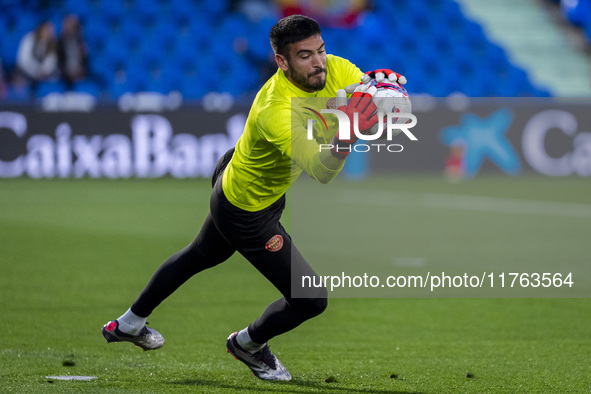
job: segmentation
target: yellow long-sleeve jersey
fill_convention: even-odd
[[[333,55],[327,55],[326,85],[322,90],[312,93],[305,92],[291,83],[280,68],[265,84],[257,94],[248,116],[243,134],[236,144],[235,152],[223,175],[223,191],[229,201],[238,208],[252,212],[264,209],[280,198],[300,174],[304,171],[314,178],[324,183],[328,182],[336,176],[342,167],[335,169],[329,169],[320,162],[318,141],[307,137],[307,126],[305,117],[298,115],[292,119],[292,100],[312,98],[329,98],[336,97],[337,90],[358,82],[363,74],[358,67],[347,60]],[[327,135],[320,139],[326,141]]]

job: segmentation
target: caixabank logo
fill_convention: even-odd
[[[241,112],[227,119],[225,132],[206,134],[176,133],[170,119],[163,115],[147,114],[127,115],[98,112],[76,116],[72,114],[47,114],[30,111],[26,113],[0,111],[0,178],[8,178],[26,176],[33,178],[104,178],[154,178],[170,175],[176,178],[210,177],[218,160],[238,139],[243,131],[246,118]],[[173,120],[176,114],[167,114]]]
[[[461,148],[463,175],[469,178],[476,176],[485,161],[489,161],[508,174],[515,175],[521,173],[524,162],[540,174],[551,176],[563,176],[576,175],[584,177],[591,177],[591,131],[591,123],[589,115],[582,105],[566,109],[561,108],[539,109],[533,113],[514,108],[498,108],[487,116],[482,117],[472,113],[465,114],[461,117],[460,124],[441,128],[440,139],[444,145]]]

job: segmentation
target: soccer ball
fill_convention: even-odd
[[[409,95],[405,88],[396,82],[390,82],[387,79],[381,82],[377,82],[374,78],[370,84],[376,87],[377,91],[374,96],[373,100],[379,112],[383,113],[384,115],[391,112],[394,113],[412,113],[412,107]],[[394,118],[395,123],[400,124],[408,123],[411,119],[400,117],[402,118]]]
[[[381,117],[383,121],[382,124],[383,127],[380,139],[386,138],[387,116],[388,113],[412,113],[412,107],[410,97],[405,88],[396,82],[392,82],[387,79],[381,82],[372,79],[369,86],[375,86],[377,91],[372,98],[378,110],[378,117]],[[405,124],[411,122],[411,119],[404,117],[393,117],[392,122],[396,124]],[[373,135],[378,133],[379,126],[379,122],[365,134]],[[398,135],[403,130],[395,128],[392,132],[392,136]]]

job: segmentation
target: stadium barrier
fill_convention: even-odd
[[[246,120],[247,109],[233,109],[227,112],[209,112],[199,108],[182,106],[177,110],[155,114],[123,112],[115,108],[97,108],[87,113],[63,112],[44,112],[29,108],[0,111],[0,177],[63,178],[156,178],[164,176],[179,178],[209,177],[218,158],[238,140]],[[374,147],[370,152],[353,154],[350,161],[366,168],[365,173],[394,172],[442,172],[452,152],[461,151],[460,161],[464,177],[472,177],[481,171],[511,174],[534,173],[551,176],[591,176],[591,123],[588,100],[524,99],[471,99],[469,103],[451,102],[449,98],[422,103],[419,97],[413,101],[418,122],[413,130],[419,141],[410,141],[401,135],[393,139],[404,148],[391,151]]]

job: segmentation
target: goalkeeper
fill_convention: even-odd
[[[104,325],[102,332],[108,342],[129,341],[146,350],[160,348],[164,342],[162,335],[146,325],[146,319],[158,305],[194,274],[224,262],[237,251],[241,254],[278,289],[283,296],[272,303],[247,327],[229,336],[226,344],[228,351],[250,368],[257,377],[266,380],[291,380],[291,375],[276,357],[271,353],[267,344],[270,339],[293,329],[305,321],[322,313],[328,304],[326,288],[293,289],[292,284],[292,271],[298,275],[317,276],[299,252],[280,222],[285,203],[285,192],[303,170],[322,183],[328,183],[337,176],[357,138],[352,131],[344,138],[332,128],[331,135],[318,136],[323,141],[331,141],[332,149],[319,151],[318,141],[306,139],[305,125],[292,126],[291,99],[312,97],[337,98],[336,107],[348,114],[352,121],[354,112],[359,113],[359,130],[369,130],[377,121],[376,108],[372,101],[372,91],[358,81],[368,82],[370,78],[405,81],[403,77],[388,70],[378,70],[365,75],[349,60],[326,54],[319,25],[312,19],[298,14],[281,19],[271,30],[270,39],[279,69],[264,85],[255,98],[242,135],[235,147],[221,158],[214,172],[209,214],[195,240],[161,265],[140,295],[123,315]],[[350,85],[358,86],[348,105],[343,88]]]

